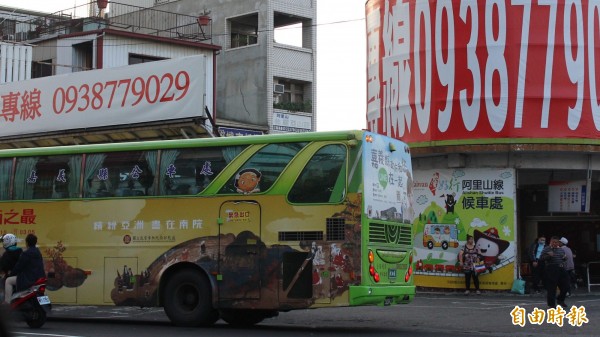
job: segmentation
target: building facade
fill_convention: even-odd
[[[514,279],[527,272],[528,248],[540,236],[566,237],[576,254],[575,263],[580,279],[585,279],[589,270],[597,277],[598,270],[592,270],[600,258],[600,141],[600,131],[596,65],[600,62],[595,33],[597,5],[558,1],[551,6],[528,4],[518,5],[495,1],[466,3],[455,1],[438,2],[370,0],[366,5],[368,48],[368,96],[367,121],[370,130],[402,139],[410,144],[413,161],[415,208],[419,216],[415,219],[415,249],[417,253],[417,285],[444,288],[461,288],[465,286],[457,255],[469,235],[473,235],[488,270],[480,278],[483,289],[510,289]]]
[[[201,4],[192,0],[179,0],[177,1],[157,1],[154,8],[171,12],[210,17],[212,24],[212,41],[223,48],[218,58],[217,69],[217,102],[216,115],[221,126],[255,130],[267,133],[298,132],[314,131],[317,129],[316,92],[316,0],[296,0],[206,1]],[[278,29],[284,36],[287,32],[298,37],[291,44],[276,41],[275,33]]]
[[[92,7],[87,4],[73,10],[90,16],[76,17],[70,13],[49,14],[11,9],[0,12],[7,20],[12,20],[10,26],[18,31],[15,41],[3,40],[0,52],[0,59],[4,60],[1,73],[4,83],[33,78],[57,77],[56,81],[70,82],[74,75],[89,71],[99,71],[163,60],[174,60],[198,55],[203,58],[202,66],[193,75],[202,75],[202,91],[194,94],[201,96],[204,103],[187,109],[194,110],[184,112],[185,118],[172,118],[182,112],[164,111],[164,119],[156,118],[131,124],[96,125],[90,121],[90,125],[67,130],[60,128],[39,133],[2,134],[2,148],[62,145],[161,139],[207,137],[215,136],[217,131],[214,115],[216,107],[216,63],[221,47],[211,43],[210,27],[201,27],[196,16],[165,12],[119,3],[111,4],[111,15],[107,13],[108,7],[99,8],[97,3],[91,3]],[[41,107],[40,114],[44,114],[43,110],[51,107]],[[89,75],[90,80],[96,75]]]
[[[159,133],[150,132],[158,125],[150,125],[137,135],[127,133],[116,136],[112,130],[95,129],[69,133],[65,139],[55,143],[56,134],[35,135],[36,143],[27,142],[15,143],[18,139],[6,139],[8,146],[55,145],[73,143],[72,136],[80,137],[78,143],[178,137],[196,137],[290,132],[316,131],[316,26],[316,0],[255,1],[249,2],[217,1],[200,4],[194,1],[157,1],[127,0],[118,3],[99,1],[76,7],[73,11],[88,16],[78,17],[60,12],[49,14],[9,9],[3,14],[13,22],[6,30],[15,33],[10,35],[14,42],[25,42],[33,46],[30,58],[31,71],[25,71],[33,78],[57,75],[66,75],[89,70],[110,68],[167,59],[172,59],[194,55],[205,55],[208,59],[206,72],[207,80],[206,107],[199,107],[198,119],[168,124],[169,128]],[[293,32],[296,36],[292,43],[285,39],[280,43],[275,40],[275,30]]]

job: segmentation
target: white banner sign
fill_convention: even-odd
[[[63,130],[138,123],[204,116],[206,63],[204,55],[160,61],[123,67],[81,72],[66,75],[54,76],[0,85],[0,98],[2,102],[2,109],[0,113],[0,137]]]
[[[307,132],[311,131],[311,127],[312,121],[311,117],[298,115],[288,113],[278,112],[273,113],[273,130],[289,132]]]
[[[550,181],[548,188],[548,212],[589,212],[589,205],[587,202],[587,184],[585,180],[579,181]]]

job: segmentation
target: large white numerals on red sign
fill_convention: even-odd
[[[429,1],[407,0],[369,0],[367,4],[369,63],[369,129],[412,141],[429,141],[498,138],[600,138],[600,105],[598,101],[596,65],[600,56],[599,48],[600,0],[447,0]],[[379,52],[380,63],[377,71],[372,51]],[[395,47],[406,42],[411,51],[407,52]],[[410,24],[410,36],[399,35],[400,27],[405,32]],[[379,115],[376,114],[375,102],[379,104]],[[376,74],[381,79],[377,87]]]
[[[452,110],[452,105],[455,82],[455,71],[454,34],[454,14],[451,0],[439,0],[436,12],[436,22],[442,22],[443,15],[445,14],[449,24],[446,30],[448,45],[445,47],[447,51],[447,56],[445,62],[443,57],[442,34],[443,34],[442,25],[436,25],[435,36],[440,37],[435,40],[436,66],[440,83],[447,88],[446,100],[443,109],[441,107],[438,111],[439,116],[438,121],[438,129],[443,132],[447,130],[449,126]]]
[[[515,97],[516,104],[515,107],[515,113],[514,128],[522,128],[523,111],[525,91],[525,81],[527,68],[528,50],[531,10],[531,0],[512,0],[512,6],[523,6],[523,13],[521,41],[518,73],[517,79],[518,79],[517,91]]]
[[[600,130],[600,105],[598,102],[596,87],[596,78],[594,75],[596,62],[595,37],[595,33],[594,28],[596,23],[595,19],[600,15],[600,0],[590,0],[588,4],[588,20],[587,34],[588,38],[587,43],[588,54],[587,56],[589,65],[588,66],[588,70],[590,73],[589,77],[590,81],[590,101],[594,125]]]
[[[548,19],[548,29],[546,51],[546,66],[545,70],[543,99],[541,128],[547,128],[548,126],[551,92],[553,68],[554,53],[555,45],[556,18],[557,12],[556,7],[557,5],[555,0],[539,0],[539,5],[545,5],[550,7],[550,13]]]
[[[583,14],[581,1],[571,0],[567,0],[565,3],[563,32],[564,41],[566,46],[576,46],[575,54],[573,54],[573,48],[564,48],[565,56],[566,66],[570,81],[577,86],[577,99],[574,107],[569,107],[568,120],[568,126],[571,130],[575,130],[579,124],[581,117],[582,105],[583,107],[585,78],[584,73],[585,68],[584,41]],[[575,30],[576,41],[572,41],[572,30]],[[574,11],[575,17],[572,21],[572,14]]]
[[[498,28],[497,36],[495,36],[492,24],[485,24],[485,30],[486,42],[488,54],[485,71],[485,99],[488,118],[492,128],[496,132],[501,131],[505,124],[508,106],[507,99],[508,101],[508,79],[506,62],[504,53],[506,42],[506,13],[505,2],[500,0],[486,1],[485,17],[487,23],[493,22],[493,18],[494,8],[497,12]],[[500,90],[498,95],[494,95],[493,80],[495,75],[499,76]],[[497,105],[494,101],[495,97],[500,101]]]
[[[415,101],[418,125],[421,132],[424,133],[429,127],[431,95],[431,70],[431,52],[425,52],[425,61],[422,65],[419,48],[414,48],[415,72]],[[432,46],[431,25],[431,19],[428,1],[419,1],[416,3],[415,24],[415,37],[414,42],[416,47],[423,45],[424,50],[431,50]],[[421,79],[421,73],[423,69],[425,73],[425,78]],[[424,27],[424,36],[421,35],[421,27]],[[421,87],[425,87],[425,91],[421,92]],[[424,85],[420,84],[423,79]]]
[[[471,104],[468,103],[467,88],[460,90],[460,102],[462,115],[465,127],[469,131],[473,131],[479,119],[479,111],[481,92],[481,81],[479,61],[477,57],[476,50],[479,30],[477,0],[469,0],[467,1],[461,1],[460,16],[464,23],[467,21],[467,12],[470,12],[471,22],[471,32],[469,41],[467,45],[467,67],[473,80],[473,86],[471,89]]]

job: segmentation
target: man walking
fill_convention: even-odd
[[[568,286],[566,293],[567,296],[570,296],[575,283],[572,281],[576,279],[575,274],[574,257],[571,248],[567,246],[568,241],[565,237],[561,237],[561,239],[559,240],[561,248],[565,251],[566,260],[565,261],[564,267],[567,274],[568,280],[567,284]]]
[[[568,280],[565,268],[566,258],[565,250],[560,247],[560,242],[558,236],[553,236],[550,241],[550,245],[543,249],[540,259],[545,261],[545,284],[547,292],[547,303],[550,308],[555,308],[557,303],[564,308],[568,308],[565,302],[566,294],[568,287]],[[557,286],[559,287],[560,293],[557,298],[556,291]]]

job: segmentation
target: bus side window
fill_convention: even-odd
[[[227,165],[238,154],[243,150],[243,147],[235,146],[228,147],[214,147],[168,150],[163,150],[161,154],[159,192],[160,195],[194,195],[202,192]]]
[[[0,200],[9,200],[11,197],[9,193],[10,184],[12,176],[12,171],[13,159],[2,159],[0,162]]]
[[[38,179],[36,171],[36,166],[38,159],[37,157],[22,157],[17,159],[14,184],[14,200],[27,200],[33,198],[34,190],[34,186]]]
[[[99,154],[88,154],[85,161],[84,180],[84,197],[90,198],[91,197],[96,197],[96,193],[100,185],[99,177],[103,171],[101,170],[105,159],[107,154],[97,153]]]
[[[58,155],[54,156],[28,157],[18,157],[15,175],[14,190],[14,198],[17,200],[40,199],[58,199],[75,197],[79,197],[79,178],[81,170],[81,155]]]
[[[230,179],[221,189],[218,194],[244,194],[259,193],[267,191],[275,182],[279,176],[301,149],[305,147],[308,143],[303,142],[299,143],[292,143],[270,144],[265,146],[255,153]],[[251,184],[249,188],[244,188],[240,182],[244,180],[246,176],[253,180],[258,181],[257,185]]]
[[[343,145],[335,144],[325,146],[315,153],[303,170],[291,189],[288,195],[288,200],[293,203],[332,203],[341,202],[345,195],[346,173],[346,150]]]
[[[129,152],[122,152],[91,154],[87,155],[86,162],[86,169],[84,175],[85,186],[84,187],[84,196],[93,198],[114,197],[131,197],[149,195],[153,195],[154,173],[156,166],[156,151],[133,151]]]
[[[74,198],[79,196],[79,187],[82,157],[81,155],[59,155],[55,156],[40,157],[36,166],[37,181],[34,185],[33,199],[57,199]]]

